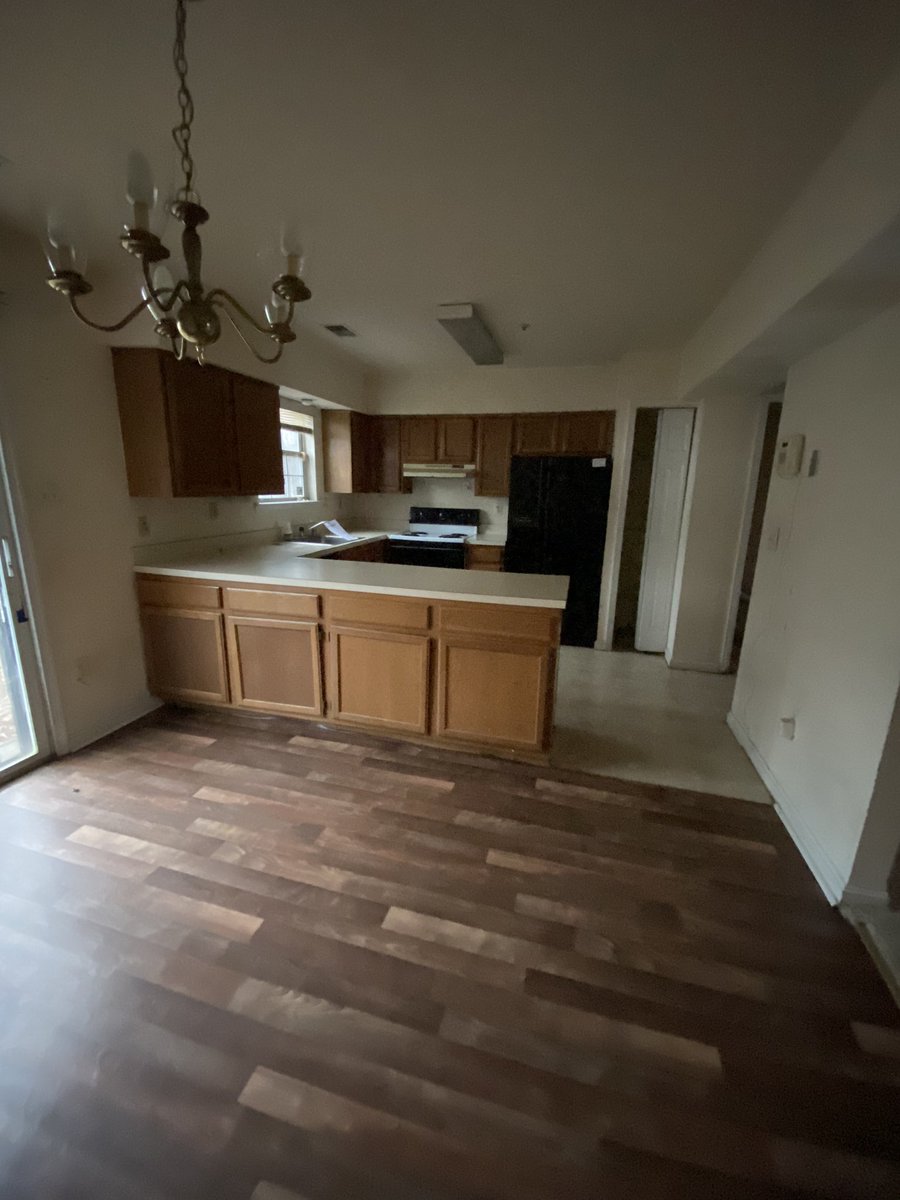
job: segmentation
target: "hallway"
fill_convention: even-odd
[[[736,677],[668,669],[662,656],[564,647],[560,657],[556,736],[551,761],[557,767],[770,803],[769,794],[725,723]]]

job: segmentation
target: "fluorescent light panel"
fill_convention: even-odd
[[[437,311],[437,320],[477,365],[497,365],[503,363],[503,353],[472,303],[439,305]]]

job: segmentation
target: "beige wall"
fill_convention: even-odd
[[[786,384],[781,431],[806,435],[806,465],[811,450],[819,451],[819,473],[788,480],[773,476],[731,717],[732,725],[775,796],[784,817],[827,893],[839,899],[850,876],[873,790],[900,681],[900,477],[897,467],[900,427],[897,381],[900,377],[900,308],[894,308],[792,367]],[[795,717],[797,734],[792,742],[780,736],[779,718]]]

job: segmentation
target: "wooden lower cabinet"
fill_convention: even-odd
[[[482,637],[442,639],[438,644],[437,685],[435,736],[522,751],[540,752],[547,748],[555,671],[555,653],[543,643],[506,641]]]
[[[503,571],[504,545],[467,545],[466,550],[466,568],[471,570],[494,571]]]
[[[144,607],[140,610],[149,690],[154,694],[165,699],[221,704],[227,703],[229,698],[222,616],[217,612]]]
[[[233,703],[241,707],[306,716],[322,716],[323,698],[319,627],[317,623],[268,618],[229,616],[225,622]]]
[[[335,627],[330,632],[329,715],[338,720],[419,734],[428,733],[429,705],[430,641],[427,637],[367,628],[358,629]]]
[[[545,756],[550,749],[561,611],[537,606],[429,599],[421,596],[247,584],[148,575],[137,581],[150,690],[163,699],[191,703],[223,705],[292,716],[327,719],[335,723],[535,758]]]

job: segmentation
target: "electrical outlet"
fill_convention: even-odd
[[[208,502],[208,515],[210,519],[217,519],[219,515],[219,505],[217,501],[213,500]]]
[[[150,532],[150,528],[148,518],[144,515],[139,515],[137,522],[138,535],[141,537],[149,536]]]
[[[787,740],[794,740],[796,729],[796,721],[794,717],[782,717],[780,720],[780,732],[782,737]]]

